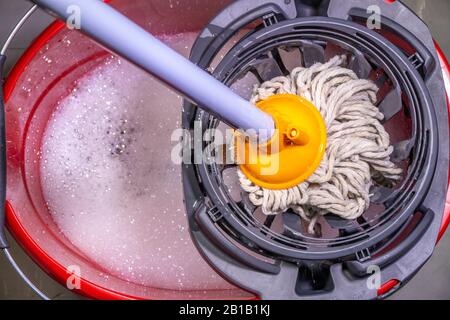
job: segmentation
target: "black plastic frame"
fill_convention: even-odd
[[[383,11],[383,24],[396,29],[417,51],[424,59],[424,78],[416,71],[411,72],[414,79],[421,83],[419,93],[420,97],[430,101],[435,114],[435,122],[431,122],[431,132],[432,156],[429,163],[427,177],[420,181],[422,191],[411,208],[410,214],[406,214],[391,232],[395,233],[415,210],[422,212],[423,217],[417,226],[397,248],[388,252],[377,258],[369,257],[363,261],[355,259],[344,262],[336,261],[329,266],[329,276],[333,285],[327,287],[328,291],[320,291],[315,294],[309,292],[305,294],[297,292],[295,287],[298,271],[298,265],[282,259],[276,259],[275,263],[255,261],[254,257],[226,239],[208,212],[211,208],[211,199],[205,198],[203,182],[198,184],[199,175],[205,178],[200,168],[189,165],[183,166],[183,178],[188,216],[193,238],[200,251],[211,264],[215,268],[230,281],[265,298],[326,298],[330,299],[349,298],[365,299],[377,297],[377,291],[366,286],[367,266],[374,264],[381,264],[383,281],[395,279],[403,284],[412,277],[432,254],[442,218],[447,187],[448,167],[448,116],[443,81],[433,41],[428,29],[420,19],[399,1],[390,5],[382,0],[374,1],[346,1],[342,0],[318,1],[259,1],[245,0],[234,3],[209,24],[199,37],[192,51],[191,60],[206,69],[223,44],[238,30],[256,19],[271,14],[285,20],[318,14],[336,18],[344,25],[354,16],[361,16],[369,5],[378,4]],[[183,125],[188,128],[197,115],[197,108],[186,101]],[[395,55],[404,62],[406,57],[399,49],[394,49]],[[371,31],[366,33],[388,44],[387,40]],[[208,197],[219,197],[212,190],[208,189]],[[298,260],[303,264],[311,264],[310,259]]]
[[[197,167],[202,184],[205,188],[210,199],[222,214],[222,220],[213,222],[219,224],[224,223],[241,237],[248,239],[259,247],[287,258],[306,260],[326,260],[342,258],[354,254],[372,246],[387,238],[398,230],[410,215],[416,211],[429,187],[436,163],[438,148],[437,142],[436,117],[432,113],[433,107],[430,98],[423,82],[414,68],[409,63],[408,57],[401,57],[400,53],[387,46],[382,49],[383,41],[358,25],[331,18],[314,17],[295,21],[285,21],[264,29],[242,40],[224,59],[214,71],[214,75],[227,84],[239,70],[244,69],[259,52],[264,52],[273,45],[289,43],[290,38],[295,39],[301,38],[314,37],[321,40],[341,38],[345,37],[347,42],[354,41],[355,45],[363,45],[358,39],[363,37],[363,41],[376,43],[378,46],[367,46],[366,50],[379,50],[384,53],[379,55],[378,62],[388,73],[392,74],[391,79],[399,79],[407,86],[403,91],[409,91],[408,98],[412,105],[417,100],[411,110],[416,126],[413,133],[416,143],[415,160],[410,166],[411,170],[401,189],[406,193],[394,191],[390,197],[396,199],[391,207],[391,212],[386,213],[394,221],[384,225],[379,224],[354,235],[340,238],[340,242],[349,243],[345,245],[333,240],[333,247],[328,246],[324,249],[318,244],[314,247],[305,241],[297,241],[295,245],[306,248],[301,251],[286,245],[277,245],[260,233],[256,234],[233,213],[237,208],[231,208],[230,199],[224,197],[221,192],[209,192],[220,189],[216,179],[218,172],[211,172],[213,166],[202,164]],[[197,119],[201,118],[205,128],[207,123],[211,119],[209,114],[199,110]],[[396,214],[394,208],[403,207],[401,214]],[[255,38],[261,41],[260,45],[252,47],[252,43],[256,43]],[[326,34],[323,39],[319,38],[319,34]],[[241,54],[244,47],[245,55]],[[401,85],[396,83],[396,87]]]

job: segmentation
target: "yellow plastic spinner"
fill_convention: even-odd
[[[295,186],[306,180],[318,167],[323,157],[326,146],[326,128],[321,115],[314,105],[307,100],[298,96],[290,94],[278,94],[258,103],[258,107],[272,116],[277,130],[269,142],[262,144],[258,144],[248,139],[241,139],[237,136],[236,143],[238,159],[242,172],[256,185],[269,189],[287,189]]]

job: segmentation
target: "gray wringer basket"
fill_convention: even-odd
[[[285,56],[298,55],[302,65],[308,67],[317,62],[324,62],[338,53],[347,55],[348,66],[360,77],[373,80],[380,89],[378,105],[385,117],[383,125],[390,135],[395,149],[391,159],[405,171],[402,180],[393,188],[373,186],[370,208],[359,219],[347,221],[329,214],[320,219],[313,235],[308,234],[298,215],[288,212],[275,216],[265,216],[251,204],[244,192],[237,196],[231,193],[226,177],[237,167],[203,163],[183,166],[183,182],[191,233],[199,250],[214,268],[229,281],[264,298],[281,299],[373,299],[387,294],[404,284],[416,273],[432,254],[443,216],[448,179],[449,157],[449,132],[444,83],[436,50],[431,34],[423,22],[401,2],[330,0],[280,0],[266,1],[242,0],[232,4],[221,12],[199,35],[190,59],[230,87],[250,75],[259,83],[290,72]],[[182,126],[193,130],[194,120],[201,121],[203,131],[219,127],[221,123],[214,116],[186,101]],[[381,10],[381,29],[372,30],[367,27],[367,7],[377,5]],[[371,273],[380,267],[381,289],[369,285]]]

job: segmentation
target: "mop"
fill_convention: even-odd
[[[330,213],[345,219],[357,219],[370,206],[370,189],[375,181],[391,185],[400,179],[402,170],[390,161],[389,157],[393,151],[388,134],[382,125],[383,115],[375,105],[378,88],[372,81],[359,79],[353,71],[342,67],[346,60],[346,56],[336,56],[324,64],[318,63],[308,68],[299,67],[294,69],[289,76],[275,78],[256,88],[250,101],[255,104],[277,94],[295,94],[311,101],[321,114],[326,126],[327,134],[327,145],[324,157],[315,172],[305,181],[291,188],[282,190],[266,189],[255,184],[239,169],[238,175],[241,186],[248,194],[250,200],[255,206],[262,207],[263,214],[270,215],[279,214],[291,209],[309,223],[308,232],[314,234],[314,226],[320,216]]]
[[[345,57],[335,57],[325,64],[316,64],[309,68],[295,68],[289,77],[278,77],[261,85],[255,92],[250,102],[237,95],[215,78],[166,46],[153,36],[101,1],[59,0],[32,0],[37,4],[63,19],[71,18],[66,9],[75,3],[83,13],[81,31],[160,79],[198,104],[202,108],[234,128],[259,132],[257,149],[275,140],[282,142],[282,151],[271,155],[270,161],[280,157],[280,171],[276,174],[265,177],[262,171],[264,159],[259,157],[256,167],[250,163],[243,164],[239,177],[243,189],[249,193],[250,200],[257,206],[261,206],[264,214],[276,214],[292,209],[309,222],[309,232],[313,231],[315,222],[321,215],[332,213],[346,219],[354,219],[361,215],[370,203],[370,188],[375,179],[394,183],[400,179],[401,170],[388,159],[393,150],[386,132],[380,122],[384,118],[375,105],[377,88],[371,81],[358,79],[354,72],[343,67]],[[280,99],[269,99],[278,95]]]

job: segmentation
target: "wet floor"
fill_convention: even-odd
[[[447,274],[450,267],[450,235],[448,231],[436,248],[434,255],[415,277],[401,290],[391,298],[395,299],[450,299],[450,279]],[[431,1],[421,0],[405,0],[404,2],[408,5],[421,17],[428,23],[436,39],[446,54],[450,57],[450,40],[447,35],[450,25],[448,17],[450,13],[450,0],[435,0]],[[24,271],[51,299],[78,299],[80,298],[58,284],[50,278],[32,262],[9,236],[11,243],[11,251]],[[0,299],[37,299],[36,295],[25,285],[6,261],[3,255],[0,255]],[[12,44],[7,65],[7,70],[20,55],[30,42],[51,19],[42,13],[38,13],[33,17],[33,22],[26,26],[27,31],[21,34]],[[0,20],[2,24],[0,30],[0,43],[4,42],[9,32],[8,26],[12,26],[25,11],[29,4],[25,1],[0,0]]]

